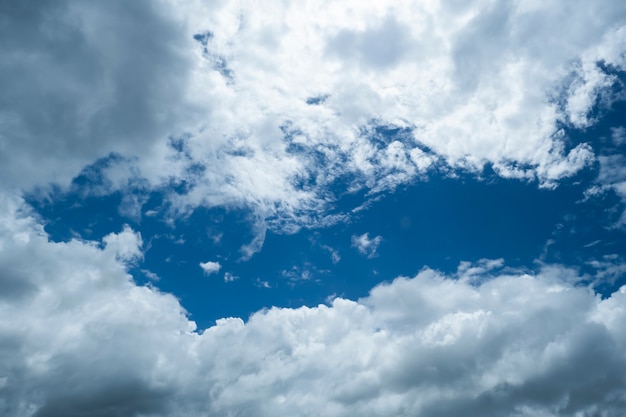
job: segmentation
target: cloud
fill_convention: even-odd
[[[130,157],[150,157],[159,153],[161,144],[170,136],[184,131],[197,114],[199,104],[191,95],[189,83],[194,67],[191,50],[187,47],[186,34],[179,30],[179,15],[172,9],[142,1],[130,3],[116,0],[100,4],[75,1],[45,1],[33,4],[10,0],[1,6],[4,20],[0,33],[5,54],[0,71],[3,94],[0,100],[0,146],[12,151],[0,153],[0,177],[4,183],[25,187],[44,185],[50,180],[65,184],[86,165],[113,152]]]
[[[320,245],[322,246],[320,247],[329,252],[333,264],[334,264],[338,263],[341,259],[341,257],[338,251],[330,246],[326,245]]]
[[[218,262],[206,261],[208,262],[202,262],[199,264],[203,271],[205,275],[210,275],[214,273],[217,273],[221,268],[221,264]]]
[[[597,183],[586,190],[585,197],[587,200],[592,198],[601,196],[608,191],[612,191],[620,198],[622,205],[611,209],[612,212],[616,210],[621,212],[621,217],[614,222],[613,227],[624,227],[626,224],[626,213],[623,206],[626,201],[626,159],[622,153],[612,153],[611,154],[599,156],[598,160],[600,168],[596,181]]]
[[[143,253],[141,249],[143,242],[140,234],[133,231],[128,225],[124,225],[123,230],[119,233],[110,233],[102,239],[106,249],[115,253],[116,258],[129,264],[136,263],[143,259]]]
[[[611,138],[613,142],[616,146],[620,146],[626,144],[626,128],[622,126],[614,128],[611,129]]]
[[[377,236],[371,239],[369,237],[369,233],[365,233],[359,236],[355,235],[351,236],[352,247],[355,247],[361,254],[366,256],[370,258],[377,256],[376,252],[379,245],[382,241],[382,236]]]
[[[464,2],[262,2],[84,2],[67,0],[31,2],[12,0],[1,2],[0,144],[0,414],[21,417],[98,416],[310,415],[343,416],[434,415],[539,416],[626,415],[625,288],[603,299],[579,284],[588,278],[561,266],[545,266],[535,275],[504,269],[502,260],[464,264],[449,277],[430,269],[376,287],[360,300],[336,298],[327,306],[264,309],[246,321],[228,317],[199,332],[175,296],[135,283],[128,271],[142,256],[142,236],[128,226],[97,241],[53,242],[18,195],[53,181],[66,188],[78,173],[89,174],[93,194],[132,189],[163,191],[173,215],[184,215],[199,206],[244,205],[254,209],[256,236],[240,251],[246,260],[261,248],[268,227],[288,232],[345,219],[326,210],[345,192],[365,190],[369,196],[427,176],[432,168],[479,173],[489,163],[501,177],[534,180],[548,188],[599,159],[601,184],[626,197],[623,157],[594,154],[589,144],[573,142],[561,128],[586,129],[597,122],[595,108],[613,102],[614,72],[625,71],[626,9],[620,1]],[[599,280],[622,276],[625,266],[609,258],[592,265]],[[375,256],[381,237],[353,236],[353,246],[367,257]],[[136,217],[144,200],[139,196],[123,198],[122,211]],[[207,275],[221,270],[219,262],[199,263]],[[621,132],[615,129],[614,146],[622,146]],[[255,284],[270,288],[263,276]]]
[[[234,281],[239,279],[239,277],[229,272],[226,272],[224,275],[224,281],[227,282],[234,282]]]
[[[165,191],[174,214],[185,214],[199,206],[248,206],[273,229],[291,232],[303,226],[323,225],[343,218],[330,216],[327,209],[346,191],[364,189],[375,194],[427,176],[433,166],[478,173],[489,163],[503,177],[537,181],[548,188],[594,162],[593,149],[564,136],[562,126],[581,130],[595,123],[594,107],[610,104],[616,79],[611,71],[623,71],[626,10],[620,2],[549,1],[520,4],[477,0],[464,3],[428,2],[325,3],[272,1],[267,5],[230,2],[109,2],[96,4],[68,0],[27,5],[13,0],[2,7],[7,24],[1,28],[5,58],[0,73],[4,98],[0,99],[0,145],[11,150],[0,162],[0,178],[19,189],[45,185],[50,181],[66,184],[87,165],[113,154],[119,159],[103,172],[106,192],[138,186],[127,177],[140,178],[144,188]],[[137,214],[142,199],[126,199],[124,210]],[[243,250],[244,259],[256,251],[261,238]]]
[[[141,269],[141,271],[146,277],[155,282],[161,281],[160,280],[161,278],[155,273],[149,270],[145,269]]]
[[[599,414],[616,417],[626,413],[626,337],[624,333],[626,287],[603,299],[585,287],[574,284],[577,272],[557,265],[543,267],[535,276],[503,267],[502,261],[483,260],[474,266],[464,263],[453,277],[426,268],[413,278],[401,277],[373,288],[368,296],[358,300],[334,298],[331,305],[295,308],[274,308],[256,313],[246,322],[236,318],[219,319],[215,325],[198,333],[175,297],[150,287],[136,285],[116,252],[91,242],[74,240],[64,243],[52,243],[19,199],[3,196],[0,203],[4,221],[0,223],[0,262],[4,267],[0,279],[0,341],[0,411],[16,417],[73,415],[78,416],[132,415],[177,416],[224,415],[285,416],[297,414],[339,416],[438,415],[524,416],[555,415],[570,417]]]

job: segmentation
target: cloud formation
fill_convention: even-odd
[[[611,87],[616,83],[615,71],[625,71],[626,7],[619,1],[498,2],[478,0],[463,3],[402,1],[346,4],[274,1],[261,5],[237,2],[109,2],[96,4],[67,0],[29,4],[12,0],[3,4],[2,46],[6,53],[0,71],[4,93],[0,103],[0,145],[12,151],[1,153],[0,178],[14,186],[28,188],[54,181],[65,184],[88,164],[112,154],[119,156],[103,173],[106,191],[137,186],[165,190],[175,212],[187,212],[200,205],[248,205],[271,227],[287,230],[336,220],[326,212],[343,191],[336,188],[338,181],[349,183],[344,191],[365,189],[374,194],[427,175],[429,169],[480,171],[488,163],[503,177],[537,180],[542,186],[552,186],[593,162],[595,156],[588,144],[571,142],[561,127],[586,128],[595,122],[592,109],[615,100]]]
[[[504,269],[502,260],[464,264],[451,276],[426,268],[413,278],[401,277],[373,288],[368,296],[358,300],[335,298],[331,305],[261,310],[248,319],[226,318],[199,332],[177,299],[151,285],[139,286],[128,272],[143,258],[141,235],[127,226],[96,241],[53,242],[20,195],[53,182],[64,188],[82,171],[89,192],[102,195],[117,191],[160,191],[174,216],[185,215],[199,206],[241,205],[253,208],[255,237],[239,251],[245,261],[261,248],[268,227],[291,233],[300,227],[330,224],[347,217],[333,206],[342,195],[363,191],[367,198],[437,172],[451,176],[460,171],[479,174],[487,164],[503,177],[534,181],[548,188],[597,161],[600,166],[597,190],[612,189],[626,202],[626,174],[622,155],[594,153],[590,145],[566,136],[566,129],[585,129],[597,123],[595,109],[608,107],[619,98],[613,89],[626,66],[626,7],[622,1],[415,1],[341,2],[308,1],[226,2],[129,1],[85,2],[70,0],[27,2],[11,0],[0,3],[0,87],[0,414],[19,417],[96,416],[399,416],[432,415],[620,417],[626,414],[626,288],[602,299],[581,283],[595,279],[559,265],[544,265],[536,274]],[[355,249],[373,258],[382,237],[365,234],[351,238]],[[144,199],[130,192],[119,210],[139,219]],[[624,273],[624,265],[597,263],[598,277]],[[624,146],[624,128],[616,127],[611,138],[614,147]],[[219,262],[199,263],[207,275],[220,271]],[[256,278],[258,287],[271,288],[266,276]],[[295,269],[303,280],[311,277],[309,269]],[[336,263],[339,253],[324,246]],[[226,271],[224,281],[237,279]]]
[[[0,413],[17,417],[96,416],[201,416],[212,415],[275,416],[304,415],[353,416],[423,415],[442,416],[469,414],[485,416],[590,415],[617,417],[626,413],[626,331],[626,287],[603,300],[577,282],[584,278],[563,266],[545,266],[536,276],[502,268],[502,260],[462,265],[453,277],[426,268],[413,278],[402,278],[375,287],[367,297],[355,301],[336,297],[331,304],[293,309],[274,308],[256,313],[246,322],[236,318],[221,319],[212,327],[198,332],[176,299],[149,286],[137,286],[126,271],[127,265],[113,246],[75,240],[65,243],[52,243],[18,199],[2,197],[0,204],[4,221],[0,223],[1,264],[0,290]]]
[[[199,264],[204,273],[204,274],[209,275],[216,273],[221,269],[221,264],[218,262],[208,261],[206,262],[202,262]]]
[[[361,235],[354,235],[351,237],[352,247],[356,248],[361,254],[369,258],[377,256],[376,252],[379,245],[382,241],[382,236],[377,236],[371,239],[369,237],[369,233],[365,233]]]

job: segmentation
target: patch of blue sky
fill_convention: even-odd
[[[316,96],[310,97],[306,99],[306,104],[311,105],[319,105],[324,103],[330,96],[329,94],[322,94]]]
[[[192,38],[196,41],[202,46],[202,51],[204,56],[212,62],[214,69],[218,72],[226,79],[232,83],[234,75],[233,71],[229,67],[226,58],[220,55],[215,54],[210,50],[209,45],[214,36],[212,32],[208,31],[203,32],[195,34]]]

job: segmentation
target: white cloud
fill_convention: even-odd
[[[110,233],[102,239],[106,250],[111,251],[115,254],[116,258],[127,263],[135,263],[143,259],[143,253],[141,249],[143,242],[140,233],[133,231],[128,225],[124,225],[121,233]]]
[[[63,0],[38,2],[2,2],[0,86],[0,181],[16,192],[53,181],[66,185],[82,168],[111,153],[121,154],[105,165],[97,193],[137,186],[137,176],[144,188],[177,185],[186,191],[169,196],[176,215],[203,205],[250,204],[259,218],[255,239],[241,249],[245,260],[261,248],[267,225],[292,232],[302,225],[330,223],[323,209],[336,198],[332,190],[338,178],[350,178],[346,190],[382,191],[423,176],[436,164],[475,171],[490,162],[501,176],[534,179],[549,187],[593,161],[592,149],[583,144],[568,148],[559,123],[582,129],[595,123],[591,106],[613,100],[608,91],[614,80],[598,63],[625,70],[626,7],[622,1],[426,2],[226,2],[126,1],[88,2]],[[140,415],[168,416],[407,415],[623,416],[626,412],[626,331],[626,289],[602,299],[575,283],[583,277],[560,266],[546,267],[536,276],[501,270],[500,260],[462,266],[452,278],[430,270],[374,288],[369,296],[357,301],[335,298],[331,306],[262,310],[247,322],[231,317],[200,333],[174,296],[134,284],[127,269],[142,256],[142,237],[128,227],[97,242],[52,242],[21,200],[2,190],[0,203],[0,414],[21,417]],[[626,197],[626,181],[620,157],[601,157],[601,182]],[[374,256],[381,237],[353,236],[353,245],[366,256]],[[605,259],[596,265],[599,277],[613,279],[624,271],[624,266]],[[122,209],[135,216],[143,201],[126,199]],[[221,264],[211,261],[199,264],[207,274],[218,272]],[[211,32],[204,46],[193,40],[193,34]],[[271,284],[259,278],[256,285],[269,288]]]
[[[214,273],[217,273],[221,268],[221,264],[218,262],[208,261],[206,262],[202,262],[199,264],[203,271],[205,275],[210,275]]]
[[[141,271],[146,277],[155,282],[156,282],[160,281],[160,277],[155,273],[149,270],[145,269],[141,269]]]
[[[626,144],[626,127],[620,126],[621,127],[613,128],[611,130],[611,138],[613,142],[616,146],[620,146]]]
[[[38,224],[24,213],[20,200],[3,196],[0,203],[4,221],[0,223],[0,262],[4,267],[0,279],[0,382],[0,411],[18,417],[71,415],[78,416],[133,415],[174,416],[230,415],[251,416],[323,415],[330,416],[448,415],[515,416],[557,415],[571,417],[586,415],[622,416],[625,412],[626,337],[622,327],[626,319],[626,287],[602,300],[589,289],[571,284],[577,272],[558,266],[546,266],[536,277],[512,270],[497,273],[503,262],[483,260],[475,266],[464,264],[453,278],[426,268],[414,278],[401,278],[374,288],[367,297],[355,301],[334,297],[332,305],[291,309],[274,308],[256,313],[246,323],[236,318],[222,319],[203,332],[197,332],[174,296],[134,284],[116,254],[93,243],[74,240],[66,243],[51,242]]]
[[[501,176],[536,180],[548,187],[592,162],[595,156],[585,143],[567,147],[559,123],[582,128],[594,123],[592,105],[611,102],[610,87],[616,80],[596,63],[624,70],[626,7],[619,1],[579,1],[499,2],[476,0],[461,4],[438,1],[351,2],[271,1],[262,5],[251,2],[110,2],[94,4],[68,0],[7,7],[3,34],[5,54],[1,70],[3,97],[0,101],[0,145],[11,150],[0,163],[0,176],[6,184],[27,188],[53,181],[67,182],[87,164],[112,152],[123,156],[106,170],[105,190],[137,186],[126,177],[144,176],[146,188],[179,185],[186,191],[169,196],[176,212],[187,212],[199,205],[248,205],[273,228],[292,231],[301,226],[337,220],[325,217],[324,208],[335,199],[336,180],[349,178],[348,191],[364,187],[376,193],[424,176],[435,162],[476,172],[490,162]],[[143,201],[130,199],[124,209],[136,214]],[[255,252],[256,243],[244,251],[244,258]]]
[[[370,258],[377,256],[376,252],[379,245],[382,241],[382,236],[377,236],[371,239],[369,237],[369,233],[365,233],[361,235],[353,235],[351,238],[352,243],[352,247],[355,247],[361,254],[366,256]]]
[[[229,272],[226,272],[224,275],[224,281],[227,282],[234,282],[234,281],[239,279],[239,277]]]
[[[330,246],[326,245],[321,245],[322,248],[329,252],[333,264],[334,264],[338,263],[341,259],[341,257],[338,251]]]

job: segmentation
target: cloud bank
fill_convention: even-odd
[[[499,2],[479,0],[462,3],[409,1],[332,3],[272,1],[262,5],[246,2],[110,2],[94,4],[67,0],[32,4],[14,1],[3,4],[2,46],[6,52],[0,70],[4,93],[0,103],[0,143],[2,148],[0,178],[12,186],[30,188],[53,181],[63,185],[96,159],[118,156],[103,169],[101,191],[145,187],[166,192],[175,213],[186,212],[200,205],[247,205],[272,227],[287,230],[334,220],[328,213],[342,193],[362,189],[375,193],[427,176],[430,169],[479,172],[489,163],[501,176],[533,180],[550,187],[595,161],[589,144],[572,142],[562,128],[584,129],[596,122],[592,109],[615,101],[616,72],[625,70],[626,10],[621,1],[585,1]]]
[[[373,288],[367,297],[357,300],[337,298],[331,304],[293,309],[273,308],[256,313],[246,321],[228,317],[199,332],[175,296],[135,283],[129,271],[142,257],[142,236],[128,227],[97,241],[52,242],[20,195],[55,183],[65,190],[79,173],[88,178],[85,193],[160,191],[174,216],[187,214],[199,206],[241,205],[253,208],[256,236],[241,250],[244,261],[261,248],[268,227],[284,231],[346,219],[333,206],[343,194],[363,191],[368,197],[437,173],[452,176],[461,171],[479,174],[487,164],[503,177],[534,181],[548,188],[595,162],[600,164],[599,188],[612,187],[623,198],[626,181],[621,156],[595,155],[590,145],[566,136],[567,129],[585,129],[597,123],[595,110],[624,98],[614,91],[626,66],[626,7],[622,1],[396,1],[392,2],[246,1],[132,1],[85,2],[66,0],[30,2],[11,0],[0,3],[0,84],[0,414],[20,417],[93,416],[416,416],[623,416],[626,412],[626,291],[623,287],[603,300],[580,283],[594,279],[559,265],[545,266],[535,274],[503,269],[501,260],[462,265],[453,277],[427,268],[412,278],[401,277]],[[373,255],[378,240],[356,235],[358,247]],[[142,198],[126,199],[129,213],[141,213]],[[616,130],[611,141],[623,144],[623,132]],[[202,264],[216,273],[218,264]],[[261,276],[256,284],[269,288]]]
[[[0,413],[17,417],[90,416],[287,416],[294,415],[361,416],[446,416],[468,414],[487,416],[622,416],[626,410],[626,331],[626,287],[603,300],[579,283],[584,277],[562,266],[545,266],[535,276],[504,268],[501,260],[461,265],[457,274],[450,277],[426,268],[413,278],[399,278],[375,287],[367,297],[357,300],[335,298],[330,305],[292,309],[276,308],[258,312],[245,322],[237,318],[219,319],[215,326],[198,332],[176,299],[149,286],[137,286],[127,272],[127,258],[119,257],[119,247],[75,240],[65,243],[51,243],[35,219],[28,215],[19,199],[1,199],[0,243],[3,272],[0,276]],[[106,237],[107,242],[132,240],[131,229]]]

